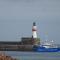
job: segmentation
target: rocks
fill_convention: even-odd
[[[18,59],[13,58],[10,56],[4,55],[6,54],[1,53],[0,56],[0,60],[16,60]]]

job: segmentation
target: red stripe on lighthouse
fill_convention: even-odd
[[[38,31],[36,29],[32,29],[32,31]]]

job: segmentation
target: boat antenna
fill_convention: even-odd
[[[45,32],[45,40],[47,43],[48,39],[48,32]]]

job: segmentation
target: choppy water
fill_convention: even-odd
[[[6,54],[13,57],[17,58],[17,60],[60,60],[60,52],[22,52],[10,51],[4,51],[5,53]]]

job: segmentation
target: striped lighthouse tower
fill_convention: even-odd
[[[33,22],[32,31],[32,36],[33,40],[31,41],[33,41],[33,45],[39,45],[40,43],[40,38],[38,38],[37,33],[37,27],[35,22]]]
[[[35,22],[33,22],[32,32],[32,36],[34,39],[37,38],[37,27]]]

